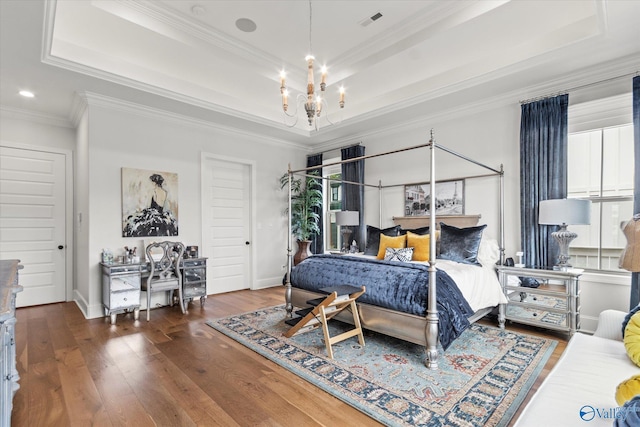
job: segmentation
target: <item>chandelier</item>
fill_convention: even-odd
[[[316,93],[316,87],[314,81],[314,56],[311,54],[312,50],[312,9],[311,0],[309,0],[309,52],[311,53],[304,58],[307,63],[307,85],[306,96],[301,93],[296,96],[295,109],[291,114],[288,110],[289,93],[286,87],[286,74],[283,69],[280,74],[280,90],[282,97],[282,106],[285,117],[286,124],[286,117],[296,118],[294,122],[287,126],[294,127],[297,123],[299,106],[304,106],[309,126],[318,129],[318,120],[323,110],[327,108],[327,103],[324,97],[326,86],[326,82],[327,70],[326,66],[322,66],[320,71],[321,75],[320,80],[320,91]],[[345,100],[344,102],[345,94],[344,87],[339,87],[339,105],[340,109],[344,108]],[[327,121],[331,124],[335,124],[329,119],[329,115],[325,114]]]

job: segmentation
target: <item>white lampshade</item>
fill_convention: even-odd
[[[552,199],[541,201],[539,205],[539,212],[538,223],[545,225],[569,225],[590,224],[591,208],[591,201],[578,199]]]
[[[359,211],[337,211],[336,214],[336,224],[342,226],[355,226],[359,225]]]

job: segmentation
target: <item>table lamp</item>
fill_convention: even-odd
[[[336,214],[336,224],[341,227],[342,241],[342,252],[348,252],[349,248],[349,237],[352,231],[348,226],[359,226],[359,211],[337,211]]]
[[[551,233],[552,237],[559,243],[560,251],[556,267],[564,271],[572,266],[568,262],[570,258],[568,252],[571,241],[577,237],[576,233],[567,230],[567,225],[583,225],[590,224],[591,204],[591,200],[571,199],[551,199],[541,201],[539,205],[539,210],[538,223],[544,225],[559,225],[560,229]]]

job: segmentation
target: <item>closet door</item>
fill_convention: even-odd
[[[24,267],[20,272],[20,283],[25,289],[17,295],[16,303],[18,307],[66,301],[66,257],[72,254],[67,254],[66,231],[66,155],[59,153],[8,147],[2,146],[0,150],[0,259],[19,259]]]
[[[213,294],[251,288],[253,274],[252,225],[252,187],[254,168],[252,163],[239,160],[203,155],[202,165],[203,213],[203,248],[202,255],[208,257],[207,268],[207,294]]]

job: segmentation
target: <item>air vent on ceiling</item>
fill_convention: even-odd
[[[360,25],[364,27],[368,26],[370,24],[379,19],[383,16],[379,11],[371,16],[367,18],[366,18],[360,22]]]

